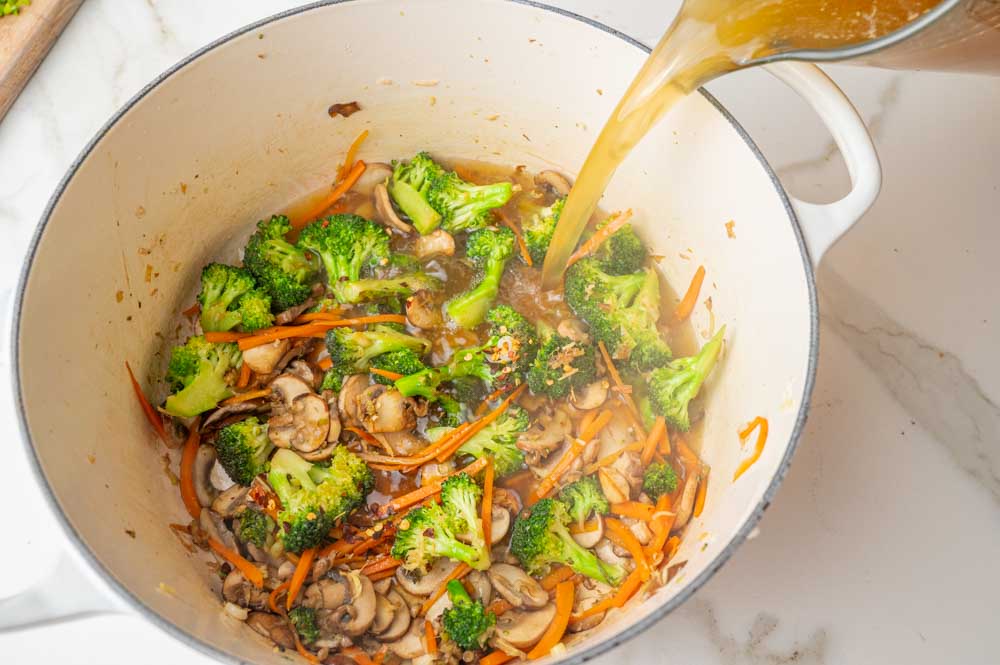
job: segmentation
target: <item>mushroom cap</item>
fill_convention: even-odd
[[[589,549],[594,548],[602,539],[604,535],[604,518],[599,514],[594,515],[598,525],[596,530],[583,532],[572,534],[573,540],[582,547]]]
[[[419,622],[411,622],[408,630],[398,639],[394,641],[387,641],[387,646],[395,655],[404,660],[416,658],[425,653],[426,649],[424,639],[423,623]]]
[[[371,384],[368,375],[357,374],[346,377],[343,381],[341,389],[338,395],[338,409],[342,422],[348,426],[359,427],[363,425],[359,409],[358,398]]]
[[[399,585],[408,592],[417,596],[427,596],[434,592],[459,563],[451,560],[446,557],[441,557],[431,566],[427,573],[421,576],[412,576],[401,567],[397,569],[396,578]]]
[[[397,390],[381,384],[376,384],[365,389],[358,398],[359,411],[366,430],[373,433],[385,433],[412,430],[416,425],[416,408],[415,401],[411,398],[405,397]]]
[[[295,649],[295,637],[292,628],[284,618],[267,612],[251,612],[248,616],[246,622],[256,632],[270,639],[279,646],[286,649]]]
[[[419,259],[426,259],[437,256],[453,256],[455,252],[455,242],[453,236],[442,229],[437,229],[430,234],[418,237],[414,245],[414,252]]]
[[[354,583],[360,583],[360,586],[352,596],[350,601],[338,608],[338,612],[344,612],[340,616],[342,630],[347,635],[354,637],[359,636],[368,631],[375,618],[376,610],[376,595],[371,581],[367,576],[356,573],[352,573]]]
[[[384,642],[388,642],[400,639],[409,629],[411,622],[411,616],[409,607],[403,597],[396,590],[392,590],[385,596],[385,600],[393,607],[393,615],[391,623],[380,632],[376,633],[378,639]]]
[[[216,452],[214,446],[205,444],[198,447],[193,466],[193,477],[195,490],[199,504],[203,507],[211,506],[216,496],[217,492],[211,481],[212,469],[216,460]]]
[[[541,638],[545,631],[555,618],[556,610],[554,603],[549,603],[540,609],[534,610],[512,610],[505,613],[498,618],[496,626],[496,634],[498,638],[520,650],[527,650],[534,646]]]
[[[505,563],[494,563],[487,571],[490,581],[499,594],[516,608],[540,609],[549,603],[549,595],[540,584],[519,567]]]
[[[569,400],[574,407],[581,410],[589,410],[598,408],[606,401],[609,391],[609,386],[606,380],[600,379],[586,385],[581,388],[573,389],[570,394]]]
[[[254,372],[258,374],[270,374],[290,347],[291,341],[287,339],[281,339],[242,351],[243,362]]]
[[[312,453],[328,445],[327,437],[330,429],[329,408],[327,402],[315,393],[307,392],[295,396],[286,409],[272,416],[268,424],[268,436],[278,448],[290,448],[300,452]]]
[[[510,528],[511,522],[511,513],[505,508],[500,506],[494,505],[491,510],[491,542],[498,542],[504,538]]]

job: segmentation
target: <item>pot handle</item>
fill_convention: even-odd
[[[790,203],[799,221],[813,266],[817,266],[828,249],[859,220],[875,201],[881,188],[881,168],[875,147],[863,120],[845,94],[823,71],[813,64],[785,61],[764,65],[766,70],[791,88],[813,108],[829,130],[844,159],[849,172],[852,188],[846,196],[830,204],[814,204],[789,196]]]
[[[69,556],[62,554],[48,576],[27,589],[13,596],[0,599],[0,634],[104,614],[125,612],[125,606],[92,583],[89,571],[84,571]]]

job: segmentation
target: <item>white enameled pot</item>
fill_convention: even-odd
[[[364,128],[372,130],[361,157],[385,161],[429,148],[438,154],[575,172],[608,113],[648,52],[642,45],[595,22],[532,3],[500,0],[355,0],[306,6],[241,30],[192,55],[141,92],[106,125],[69,170],[42,219],[16,296],[12,342],[15,391],[24,440],[66,534],[66,555],[47,583],[0,604],[0,629],[103,611],[135,612],[223,662],[287,663],[250,629],[222,614],[217,577],[181,547],[166,525],[188,521],[176,489],[165,476],[156,442],[134,401],[122,362],[128,358],[147,390],[161,395],[162,353],[180,310],[188,305],[202,264],[248,234],[253,222],[327,182],[347,143]],[[712,468],[706,506],[677,555],[688,566],[647,601],[624,612],[557,659],[578,662],[635,635],[689,597],[734,553],[772,499],[804,425],[815,369],[819,329],[812,269],[828,246],[865,212],[878,193],[881,172],[869,136],[853,108],[831,81],[810,65],[781,63],[772,70],[817,109],[845,156],[854,187],[848,197],[827,206],[791,200],[747,135],[714,99],[702,92],[683,101],[624,163],[605,196],[606,208],[632,207],[640,234],[650,243],[669,282],[682,289],[700,263],[709,274],[701,300],[711,296],[712,310],[697,306],[695,330],[728,324],[726,355],[709,383],[702,455]],[[743,454],[736,429],[759,414],[770,420],[770,437],[759,461],[735,483],[731,479]],[[364,109],[346,119],[327,115],[329,104],[356,100]],[[124,529],[139,524],[145,526],[134,540]],[[735,220],[735,239],[725,228]]]

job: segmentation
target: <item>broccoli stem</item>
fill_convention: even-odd
[[[390,179],[389,192],[395,202],[412,223],[414,227],[422,235],[427,235],[439,226],[442,218],[440,214],[426,201],[417,189],[405,182]]]
[[[460,295],[451,300],[447,306],[447,313],[457,324],[464,328],[471,329],[483,322],[499,291],[499,286],[505,265],[502,261],[497,265],[491,261],[479,284],[471,290]]]

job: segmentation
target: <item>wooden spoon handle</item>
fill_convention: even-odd
[[[83,0],[33,0],[31,5],[22,8],[20,14],[0,19],[0,120],[4,116],[44,58],[59,35],[80,6]]]

